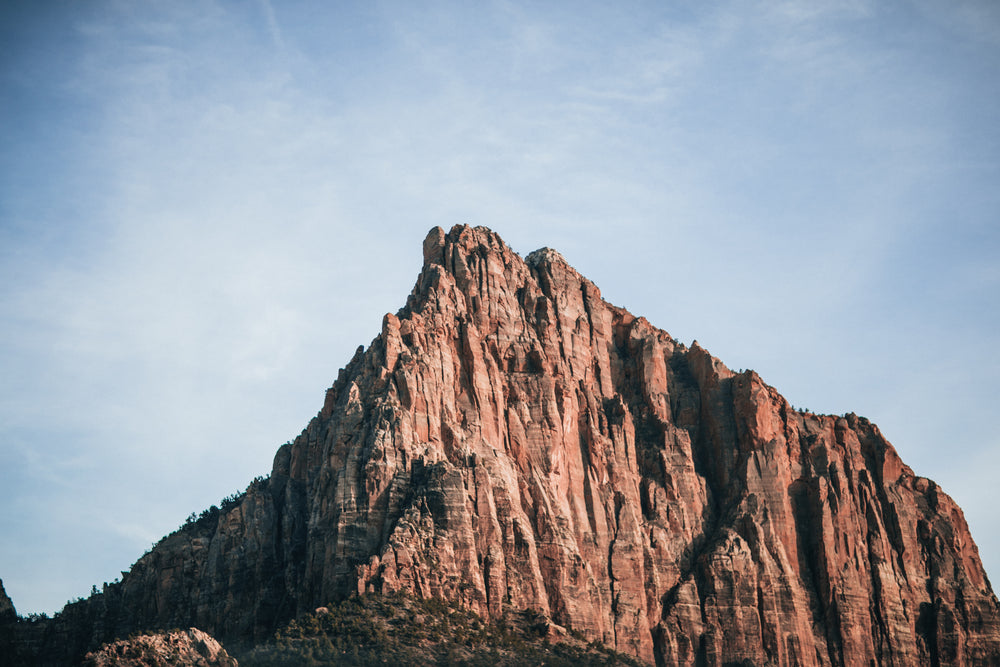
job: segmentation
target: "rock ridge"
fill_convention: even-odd
[[[797,411],[754,371],[734,372],[695,342],[689,349],[644,319],[603,301],[600,291],[553,250],[543,247],[523,259],[486,227],[433,228],[423,243],[423,266],[403,309],[384,316],[381,331],[367,348],[360,347],[327,392],[322,409],[297,438],[277,450],[270,477],[258,479],[232,504],[166,537],[116,584],[62,612],[61,644],[80,656],[95,643],[142,628],[197,626],[224,640],[259,641],[295,614],[356,593],[396,592],[447,599],[493,620],[511,609],[532,609],[590,639],[658,665],[987,665],[1000,663],[1000,609],[961,511],[936,484],[910,471],[875,425],[858,415],[831,416]]]
[[[215,639],[196,628],[190,628],[185,631],[178,630],[152,635],[143,635],[127,640],[120,640],[104,646],[100,650],[87,654],[84,663],[86,667],[164,667],[170,665],[185,665],[191,667],[238,667],[237,661],[230,656]]]

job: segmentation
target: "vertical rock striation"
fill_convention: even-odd
[[[262,638],[294,613],[358,592],[404,591],[454,600],[483,615],[498,618],[506,608],[533,608],[599,642],[661,665],[984,665],[1000,663],[1000,612],[960,509],[932,481],[914,475],[873,424],[852,414],[840,417],[798,412],[752,370],[735,374],[696,343],[687,348],[642,318],[604,302],[599,290],[548,248],[521,258],[488,229],[460,227],[432,230],[423,245],[424,266],[404,309],[384,317],[381,333],[367,350],[360,348],[327,393],[323,408],[298,438],[278,450],[270,477],[253,483],[237,503],[166,538],[117,583],[72,611],[92,624],[80,637],[104,637],[142,627],[198,626],[225,640]]]

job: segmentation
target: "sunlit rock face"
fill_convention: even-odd
[[[873,424],[852,414],[840,417],[798,412],[752,370],[735,374],[695,342],[689,349],[646,321],[604,301],[598,289],[548,248],[522,258],[487,228],[432,229],[423,246],[424,267],[404,308],[384,318],[380,335],[342,370],[318,415],[294,441],[278,449],[270,478],[255,482],[239,500],[166,538],[115,585],[85,603],[102,630],[196,625],[225,640],[263,638],[294,613],[359,592],[404,591],[456,600],[482,615],[499,618],[507,608],[532,608],[596,641],[661,665],[986,665],[1000,662],[1000,610],[960,510],[933,482],[915,476]]]

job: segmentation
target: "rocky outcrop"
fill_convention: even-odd
[[[404,309],[384,317],[381,334],[342,370],[317,416],[294,441],[278,449],[270,477],[256,481],[241,498],[164,539],[122,579],[71,612],[92,623],[76,636],[95,638],[139,628],[197,625],[226,641],[260,639],[293,614],[355,593],[397,591],[445,598],[496,619],[508,608],[533,609],[597,642],[661,665],[856,665],[985,665],[1000,662],[1000,610],[960,510],[932,481],[914,475],[875,426],[863,418],[797,412],[753,371],[734,373],[696,343],[688,348],[650,323],[602,300],[600,292],[553,250],[543,248],[522,259],[486,228],[433,229],[423,245],[424,266]]]
[[[0,667],[13,667],[18,664],[19,657],[16,644],[18,623],[17,613],[11,600],[4,589],[2,581],[0,581]]]
[[[0,580],[0,625],[15,619],[17,615],[13,603],[7,594],[3,586],[2,580]]]
[[[237,663],[214,638],[195,628],[191,628],[185,631],[177,630],[167,633],[160,633],[152,635],[143,635],[126,640],[120,640],[104,646],[100,650],[87,654],[84,663],[87,667],[165,667],[169,665],[183,665],[193,667],[238,667]]]

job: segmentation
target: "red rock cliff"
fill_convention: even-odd
[[[197,625],[222,638],[263,636],[288,615],[355,592],[401,590],[453,599],[482,614],[497,617],[509,606],[536,609],[595,640],[662,665],[983,665],[1000,663],[1000,612],[960,509],[932,481],[913,475],[873,423],[854,415],[839,417],[797,412],[753,371],[734,373],[696,344],[688,349],[650,323],[602,300],[599,290],[548,248],[521,258],[488,229],[461,227],[432,230],[424,242],[424,267],[404,309],[384,317],[381,334],[342,371],[319,414],[296,440],[278,450],[270,479],[254,483],[237,504],[165,539],[104,597],[103,627]]]

